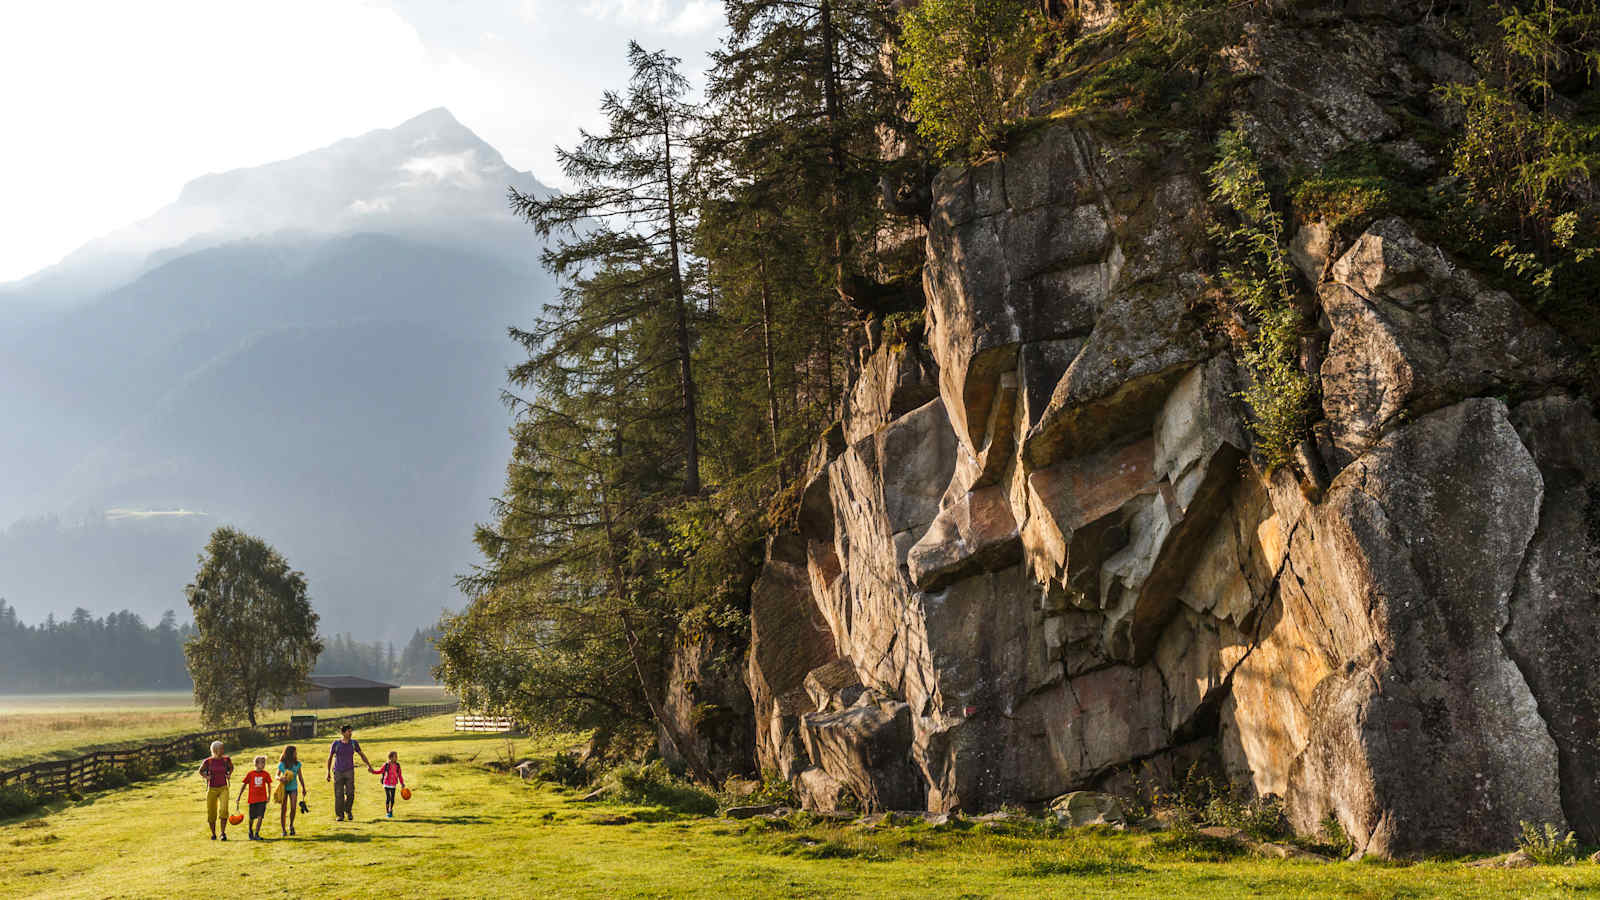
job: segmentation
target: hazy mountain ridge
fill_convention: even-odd
[[[0,481],[0,524],[29,517],[33,525],[0,531],[0,592],[29,619],[81,605],[100,613],[125,606],[150,617],[181,603],[204,532],[226,522],[257,531],[306,571],[328,628],[401,639],[454,600],[453,577],[473,562],[469,531],[502,481],[508,420],[498,394],[516,347],[504,336],[507,325],[529,323],[550,291],[531,232],[505,211],[505,186],[545,191],[441,109],[389,128],[275,164],[195,179],[176,203],[142,223],[151,233],[110,235],[0,297],[0,398],[14,427],[0,432],[0,468],[22,475]],[[206,209],[217,227],[144,254],[131,281],[88,297],[51,297],[49,287],[65,285],[117,253],[201,220]],[[192,509],[203,516],[99,522],[97,510]],[[21,296],[49,312],[24,325],[4,313]]]

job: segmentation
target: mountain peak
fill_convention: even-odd
[[[174,251],[188,252],[233,240],[282,231],[411,233],[421,229],[458,230],[464,218],[487,219],[512,224],[503,196],[509,183],[534,194],[549,192],[531,174],[511,168],[499,152],[441,106],[420,113],[392,127],[375,129],[277,162],[205,175],[186,183],[177,200],[145,220],[91,242],[58,265],[26,280],[30,290],[84,295],[127,281]]]
[[[440,106],[421,113],[395,127],[395,131],[403,131],[421,128],[437,128],[450,127],[467,130],[446,107]]]

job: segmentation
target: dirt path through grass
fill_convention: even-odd
[[[194,775],[169,775],[0,826],[0,897],[437,897],[482,898],[561,897],[1146,897],[1329,896],[1339,897],[1552,896],[1600,890],[1600,865],[1491,872],[1448,863],[1398,867],[1238,859],[1225,862],[1189,862],[1153,849],[1148,835],[1077,833],[1051,837],[934,830],[924,826],[878,829],[813,825],[799,829],[676,816],[671,811],[577,802],[579,792],[519,781],[481,765],[506,753],[503,738],[454,734],[447,716],[359,732],[369,758],[397,749],[416,797],[398,804],[396,820],[382,818],[382,792],[373,776],[358,783],[356,823],[333,822],[330,786],[323,781],[324,742],[306,748],[312,810],[295,838],[278,839],[275,806],[262,843],[208,841],[202,787]],[[559,744],[522,741],[516,756],[547,755]],[[229,749],[243,764],[255,751]]]

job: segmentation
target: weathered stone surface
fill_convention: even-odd
[[[1504,292],[1486,289],[1475,278],[1453,267],[1439,249],[1420,240],[1403,221],[1391,218],[1372,225],[1333,266],[1331,281],[1323,286],[1320,299],[1334,330],[1321,369],[1324,413],[1329,423],[1332,445],[1328,461],[1334,473],[1374,444],[1387,429],[1406,416],[1414,417],[1469,396],[1507,392],[1560,380],[1564,355],[1560,339],[1552,329],[1536,321]]]
[[[1525,678],[1507,654],[1500,635],[1509,622],[1511,596],[1536,527],[1543,490],[1540,473],[1497,400],[1470,400],[1431,414],[1393,432],[1340,476],[1290,554],[1311,556],[1319,576],[1317,606],[1343,609],[1365,640],[1333,640],[1342,667],[1316,687],[1310,709],[1310,740],[1290,775],[1290,811],[1297,827],[1312,829],[1326,814],[1335,814],[1361,849],[1386,854],[1504,845],[1515,837],[1520,820],[1563,823],[1555,746]]]
[[[849,788],[868,811],[914,807],[923,804],[924,792],[909,756],[912,738],[910,709],[905,703],[872,698],[869,694],[855,706],[841,711],[825,713],[809,713],[803,716],[803,733],[807,752],[824,772]]]
[[[752,771],[755,757],[752,698],[743,674],[730,666],[727,660],[734,658],[732,637],[719,633],[707,633],[688,638],[682,636],[675,647],[662,711],[674,724],[670,732],[663,728],[659,743],[663,757],[672,763],[691,757],[704,763],[712,774],[720,778]],[[671,736],[675,733],[692,746],[678,747]]]
[[[843,782],[829,775],[823,768],[813,766],[805,769],[799,773],[794,782],[803,810],[816,813],[836,813],[850,795],[849,789]]]
[[[995,485],[964,494],[938,514],[927,531],[909,551],[908,563],[911,580],[920,590],[934,590],[954,580],[981,572],[1002,569],[1020,561],[1022,549],[1018,527],[1003,486]]]
[[[758,805],[756,806],[737,806],[728,808],[723,814],[725,818],[740,820],[773,813],[779,808],[775,805]]]
[[[879,345],[858,375],[845,408],[846,417],[843,423],[843,443],[849,445],[873,434],[894,420],[938,397],[937,368],[923,347],[917,344]]]
[[[811,671],[804,679],[804,687],[816,711],[831,712],[853,706],[865,691],[853,666],[849,660],[840,658],[832,661]]]
[[[1596,654],[1600,644],[1600,429],[1587,403],[1563,396],[1552,396],[1523,404],[1514,411],[1513,421],[1543,479],[1544,491],[1538,527],[1527,548],[1502,633],[1507,652],[1527,680],[1558,750],[1562,806],[1569,824],[1586,844],[1600,840],[1600,717],[1600,684],[1595,677]]]
[[[1126,820],[1121,801],[1116,796],[1089,791],[1076,791],[1061,796],[1051,802],[1050,809],[1060,823],[1069,827],[1082,827],[1094,825],[1122,825]]]
[[[834,642],[822,613],[814,602],[804,567],[804,549],[799,536],[779,535],[770,540],[765,566],[751,592],[751,629],[747,676],[756,724],[756,759],[761,769],[794,775],[800,743],[798,717],[812,708],[803,688],[804,677],[812,670],[838,657]]]

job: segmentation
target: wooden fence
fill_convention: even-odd
[[[272,741],[284,741],[289,737],[289,722],[277,722],[256,726],[199,732],[131,748],[96,751],[73,759],[47,761],[0,772],[0,786],[15,783],[25,784],[36,793],[45,796],[117,785],[132,766],[150,773],[168,770],[180,764],[199,760],[208,755],[210,743],[218,739],[235,748],[252,730]],[[317,735],[329,734],[345,723],[362,728],[453,712],[459,707],[456,702],[420,706],[395,707],[381,711],[317,719]]]
[[[454,730],[458,732],[499,733],[511,732],[517,730],[517,724],[512,718],[504,716],[491,716],[472,714],[457,714],[454,720]]]

